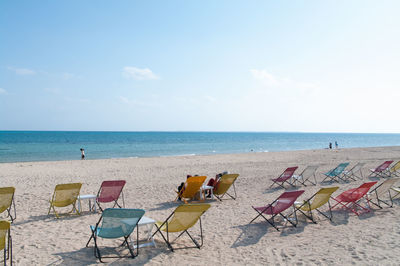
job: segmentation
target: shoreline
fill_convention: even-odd
[[[181,158],[186,157],[209,156],[215,156],[224,155],[228,156],[241,155],[260,154],[269,153],[294,152],[320,151],[332,151],[332,152],[336,151],[345,150],[364,149],[387,148],[396,148],[400,146],[396,146],[390,145],[392,146],[380,146],[362,147],[336,148],[331,149],[327,148],[315,149],[307,149],[291,150],[269,151],[254,151],[243,153],[221,153],[199,154],[193,154],[171,155],[149,156],[142,156],[124,157],[102,158],[96,158],[92,159],[87,157],[83,160],[79,159],[66,160],[62,159],[58,160],[47,160],[25,161],[1,162],[0,163],[1,164],[30,163],[63,162],[89,161],[113,160],[136,159],[142,159],[147,158],[145,159],[158,158]]]

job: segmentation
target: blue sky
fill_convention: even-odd
[[[400,125],[397,121],[400,98],[400,15],[400,1],[181,1],[0,1],[0,130],[93,130],[130,131],[145,130],[256,131],[353,132],[400,132]]]

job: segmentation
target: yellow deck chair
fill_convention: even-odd
[[[10,265],[12,265],[12,243],[10,231],[11,224],[7,221],[0,221],[0,250],[4,250],[4,265],[6,265],[6,262],[9,258],[10,260]],[[6,240],[7,238],[7,242]]]
[[[186,204],[187,202],[186,198],[187,199],[193,199],[200,190],[201,187],[205,181],[207,177],[205,176],[192,176],[187,179],[184,186],[182,188],[178,193],[176,200],[180,197]]]
[[[394,176],[399,176],[400,165],[400,161],[399,161],[391,167],[388,172],[389,177]]]
[[[68,213],[76,212],[76,214],[80,215],[80,212],[77,210],[76,205],[77,198],[79,195],[82,184],[80,183],[72,183],[68,184],[60,184],[56,185],[52,198],[50,201],[50,207],[48,213],[49,215],[52,209],[53,210],[56,217],[59,218],[59,214],[56,212],[55,207],[66,207],[70,205],[74,206],[73,207],[71,211]]]
[[[327,218],[332,221],[332,213],[331,206],[329,200],[331,196],[339,187],[330,187],[328,188],[322,188],[311,197],[303,202],[295,202],[295,206],[298,211],[299,211],[314,223],[316,223],[311,211],[315,210]],[[330,215],[328,216],[318,209],[326,204],[327,203],[328,203]]]
[[[227,195],[233,199],[235,200],[237,196],[236,193],[235,184],[234,184],[239,175],[240,174],[226,174],[221,177],[216,186],[214,189],[213,194],[221,201],[224,196]],[[234,192],[234,196],[231,195],[227,192],[231,186],[233,186]]]
[[[0,189],[0,213],[7,211],[7,217],[10,217],[12,223],[16,218],[16,211],[14,199],[15,188],[13,187],[3,187],[1,188]],[[14,212],[14,218],[11,213],[11,209],[13,206]]]
[[[188,235],[195,245],[187,248],[193,248],[197,247],[199,250],[203,244],[203,233],[202,229],[201,216],[210,208],[210,204],[201,203],[199,204],[186,204],[178,206],[170,216],[163,222],[155,222],[157,229],[153,236],[158,232],[159,232],[167,244],[168,247],[173,253],[174,249],[172,246],[172,243],[185,233]],[[193,226],[198,222],[199,221],[200,227],[200,231],[201,245],[191,236],[187,230]],[[169,233],[174,233],[179,231],[180,233],[176,239],[171,242],[169,238]],[[164,235],[161,231],[166,232],[166,238]]]

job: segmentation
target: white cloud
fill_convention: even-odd
[[[61,75],[64,80],[68,80],[74,78],[75,76],[76,75],[71,73],[65,72],[61,74]]]
[[[5,89],[1,88],[0,89],[0,94],[7,94],[7,91]]]
[[[143,80],[156,80],[160,78],[149,69],[147,68],[142,69],[134,67],[127,66],[123,68],[123,72],[122,73],[124,77],[128,79]]]
[[[288,96],[295,96],[307,94],[308,95],[315,92],[319,87],[314,83],[310,82],[296,81],[286,77],[284,78],[275,76],[266,70],[251,69],[250,71],[254,78],[254,79],[258,80],[262,83],[263,87],[267,89],[271,92],[275,91],[275,94],[279,92],[287,95]]]
[[[15,72],[16,74],[21,75],[32,75],[36,74],[36,71],[30,69],[24,68],[7,67],[7,69],[8,69]]]

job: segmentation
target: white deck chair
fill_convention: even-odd
[[[383,182],[376,187],[375,189],[371,190],[368,194],[368,198],[370,202],[381,209],[382,209],[381,203],[383,203],[387,205],[388,206],[393,207],[393,198],[391,194],[391,189],[395,183],[397,183],[400,179],[400,178],[391,178],[393,179],[388,179]],[[388,195],[388,199],[385,200],[383,199],[385,195]],[[390,200],[390,205],[388,201],[388,200]]]

